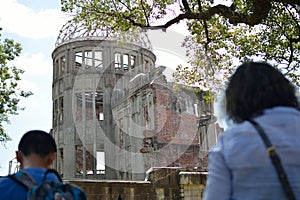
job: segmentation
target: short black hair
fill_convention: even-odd
[[[19,151],[26,156],[30,155],[31,154],[36,154],[42,157],[46,156],[52,152],[56,152],[57,151],[57,147],[55,141],[52,136],[48,133],[40,130],[33,130],[26,132],[22,137],[19,143],[18,148]]]
[[[295,88],[292,84],[279,70],[267,63],[263,62],[246,62],[238,67],[229,80],[229,83],[225,92],[226,94],[226,101],[227,117],[236,123],[239,123],[249,119],[255,115],[259,115],[262,114],[264,109],[271,108],[277,106],[284,106],[293,107],[299,110],[299,103],[296,96]]]

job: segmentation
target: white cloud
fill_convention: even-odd
[[[26,99],[22,98],[19,105],[21,107],[26,107],[25,111],[20,111],[18,115],[10,117],[11,124],[8,125],[4,124],[6,130],[14,140],[6,144],[7,149],[3,149],[0,144],[0,151],[5,153],[0,155],[0,175],[6,175],[8,171],[8,164],[10,159],[14,158],[14,151],[20,138],[21,134],[32,128],[37,129],[48,130],[51,126],[51,113],[52,105],[51,95],[52,67],[52,59],[48,51],[43,53],[43,51],[33,54],[25,50],[29,48],[32,52],[36,52],[35,45],[37,44],[42,45],[45,47],[53,46],[55,44],[49,44],[49,38],[56,38],[60,30],[67,20],[67,19],[59,9],[44,9],[36,10],[27,6],[23,5],[16,0],[0,0],[0,27],[9,34],[16,34],[24,38],[17,39],[19,43],[26,43],[27,47],[23,49],[22,54],[9,64],[11,64],[25,71],[21,76],[21,80],[19,83],[19,88],[27,91],[31,91],[35,94]],[[28,39],[38,39],[38,41],[32,40],[25,41]],[[34,4],[34,1],[30,1],[30,4]],[[47,5],[45,2],[45,8]]]
[[[34,75],[44,75],[51,76],[52,72],[52,62],[51,57],[46,57],[45,54],[41,53],[31,54],[24,53],[26,54],[23,54],[14,61],[11,63],[14,65],[18,68],[24,70],[25,72],[25,74]]]
[[[0,0],[0,26],[6,31],[14,33],[24,37],[38,39],[50,37],[56,37],[59,31],[63,25],[67,20],[67,16],[63,14],[63,12],[58,9],[45,9],[36,11],[31,8],[27,7],[24,5],[19,3],[15,0]]]
[[[21,89],[26,91],[30,91],[34,93],[35,95],[36,93],[36,92],[38,89],[37,85],[31,81],[27,80],[21,80],[18,84]]]

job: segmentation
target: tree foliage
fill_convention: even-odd
[[[4,129],[3,124],[9,122],[9,116],[18,114],[18,110],[24,110],[18,106],[21,97],[28,97],[33,93],[22,90],[18,87],[18,83],[21,79],[20,75],[24,72],[14,66],[9,66],[9,62],[13,60],[20,55],[21,51],[21,47],[19,43],[17,43],[10,39],[1,39],[2,34],[0,32],[0,142],[5,142],[11,139]],[[0,27],[0,31],[2,30]]]
[[[300,85],[299,71],[300,47],[300,0],[228,0],[224,1],[210,0],[138,0],[134,1],[126,0],[61,0],[63,10],[74,14],[77,21],[84,21],[86,26],[90,27],[97,26],[106,26],[111,28],[116,31],[122,31],[131,30],[137,27],[145,29],[165,29],[181,21],[187,24],[190,34],[183,43],[183,46],[187,47],[187,54],[190,58],[190,66],[178,66],[177,71],[174,75],[177,80],[183,80],[187,83],[192,84],[197,84],[212,91],[218,90],[223,81],[232,71],[238,62],[254,59],[269,61],[282,70],[295,84]]]

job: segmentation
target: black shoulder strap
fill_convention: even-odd
[[[24,187],[28,190],[34,187],[34,186],[38,185],[36,181],[34,180],[32,176],[27,173],[23,171],[19,171],[21,172],[18,172],[14,174],[7,176],[18,183]]]
[[[277,172],[278,176],[280,180],[284,190],[289,200],[294,200],[296,199],[294,194],[292,190],[285,172],[281,164],[280,158],[278,156],[276,152],[276,147],[272,145],[270,141],[262,127],[255,121],[250,119],[249,122],[255,127],[262,139],[267,149],[267,153],[271,160]]]
[[[56,170],[54,169],[47,169],[44,175],[43,181],[46,181],[46,178],[48,173],[52,173],[56,175],[59,181],[62,182],[62,180],[60,176]]]

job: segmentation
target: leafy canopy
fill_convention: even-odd
[[[74,14],[77,21],[84,21],[86,26],[90,28],[98,26],[106,26],[116,31],[122,31],[131,30],[137,27],[148,29],[166,29],[172,25],[184,20],[187,25],[190,35],[183,41],[183,45],[188,49],[187,54],[190,59],[190,66],[178,66],[177,71],[173,76],[178,80],[182,80],[189,84],[196,84],[213,92],[218,90],[226,78],[232,71],[237,63],[253,59],[265,60],[273,63],[275,67],[280,68],[296,85],[300,85],[299,71],[300,47],[300,0],[226,0],[222,1],[212,0],[138,0],[134,1],[126,0],[61,0],[62,10]]]
[[[20,75],[24,72],[14,66],[9,66],[9,62],[13,60],[20,55],[21,51],[21,47],[19,43],[17,43],[10,39],[1,39],[2,34],[0,33],[0,142],[5,142],[11,139],[4,129],[3,124],[9,122],[9,116],[18,114],[18,110],[23,110],[24,108],[17,107],[21,97],[28,97],[33,93],[22,90],[18,87],[18,83],[21,79]],[[0,31],[3,29],[0,27]]]

